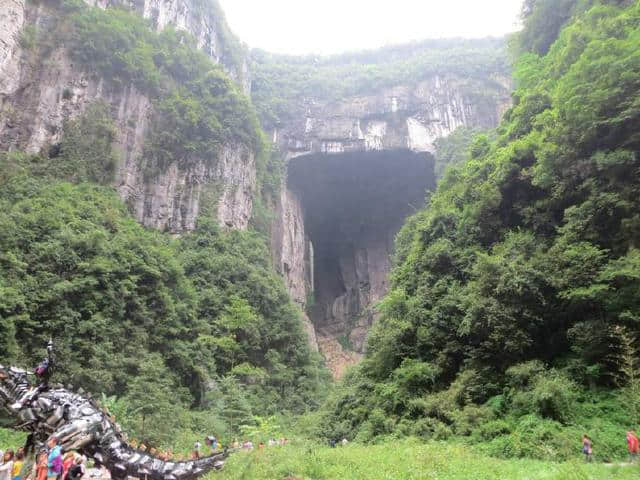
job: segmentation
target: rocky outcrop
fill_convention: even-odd
[[[0,101],[18,88],[19,72],[20,66],[19,49],[20,36],[24,23],[25,12],[24,5],[24,0],[0,0],[0,97]],[[1,102],[0,107],[4,107],[4,102]]]
[[[60,142],[65,122],[81,115],[90,104],[100,100],[110,105],[116,127],[116,144],[120,159],[114,185],[137,219],[144,225],[175,233],[193,229],[200,211],[203,189],[216,197],[215,212],[221,226],[243,229],[247,227],[252,211],[252,201],[256,180],[254,153],[245,146],[233,143],[221,146],[216,158],[185,158],[149,175],[142,160],[153,108],[151,99],[133,85],[120,86],[86,71],[72,61],[64,48],[53,49],[43,58],[27,47],[23,36],[30,31],[48,32],[59,13],[44,5],[20,0],[0,0],[3,5],[0,15],[0,150],[19,149],[36,153]],[[161,22],[169,22],[167,13]]]
[[[454,76],[435,76],[420,82],[416,85],[401,85],[373,94],[348,98],[338,102],[324,102],[314,99],[305,99],[303,109],[306,115],[278,128],[274,135],[288,158],[315,153],[331,154],[358,151],[409,149],[415,151],[435,152],[433,142],[438,138],[445,137],[460,126],[494,128],[511,101],[509,80],[497,76],[480,80],[461,79]]]
[[[303,307],[310,311],[318,345],[334,375],[340,376],[348,365],[359,360],[366,347],[367,335],[377,316],[375,307],[388,291],[394,237],[406,217],[423,204],[426,189],[433,189],[433,164],[428,168],[413,155],[435,153],[434,140],[448,135],[460,126],[494,128],[510,104],[510,81],[497,75],[479,80],[472,80],[443,75],[429,78],[415,85],[399,85],[374,94],[352,97],[334,103],[308,98],[299,110],[307,114],[279,127],[272,134],[289,162],[289,175],[283,191],[278,214],[274,255],[284,274],[291,293]],[[309,258],[308,251],[314,252],[313,258]]]
[[[221,226],[237,229],[246,229],[251,216],[253,194],[256,184],[254,153],[240,144],[222,147],[217,158],[213,159],[189,161],[183,167],[174,162],[161,172],[155,174],[150,178],[146,178],[141,164],[134,159],[119,170],[120,179],[117,183],[118,190],[124,200],[130,205],[137,220],[146,226],[174,233],[194,230],[203,201],[214,201],[216,205],[215,212]],[[202,198],[208,195],[215,198]]]

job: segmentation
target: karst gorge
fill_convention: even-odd
[[[186,449],[203,433],[260,441],[287,434],[320,442],[357,441],[352,462],[369,464],[367,444],[405,437],[454,442],[444,447],[456,472],[471,464],[478,478],[526,478],[518,473],[489,476],[507,465],[490,463],[502,458],[566,461],[583,433],[599,433],[603,459],[620,459],[626,444],[616,447],[612,431],[640,422],[636,373],[640,287],[638,200],[640,2],[628,0],[524,0],[521,14],[522,30],[506,37],[436,39],[330,56],[289,56],[249,48],[233,33],[217,0],[0,0],[0,364],[30,367],[39,361],[49,338],[55,341],[58,381],[91,391],[128,431],[149,444]],[[314,473],[302,446],[295,466],[271,452],[278,473],[240,458],[224,478],[428,478],[419,473]],[[440,448],[407,442],[401,449],[439,462]],[[487,459],[481,468],[457,449],[458,441],[476,446]],[[1,427],[13,424],[0,415],[0,448],[13,437]],[[404,468],[385,456],[390,471]],[[242,464],[255,476],[240,477]]]
[[[197,2],[96,2],[105,13],[85,11],[78,4],[8,1],[3,20],[1,149],[53,155],[64,140],[65,127],[97,103],[105,104],[113,126],[113,142],[117,158],[110,182],[140,224],[176,234],[194,230],[204,201],[211,199],[214,211],[205,212],[224,228],[246,229],[252,217],[254,198],[261,194],[255,156],[266,155],[261,149],[274,149],[282,180],[264,201],[274,212],[268,222],[273,261],[295,303],[304,311],[311,347],[320,350],[336,377],[363,354],[366,335],[375,318],[374,306],[387,292],[394,237],[406,217],[424,206],[425,193],[434,189],[434,142],[459,128],[494,129],[510,103],[510,74],[503,40],[436,41],[372,53],[351,85],[338,85],[340,68],[349,69],[352,59],[337,57],[314,69],[312,60],[279,58],[258,52],[255,61],[228,29],[220,5]],[[163,142],[181,118],[166,118],[165,108],[178,117],[186,114],[187,105],[175,102],[182,82],[194,82],[185,57],[185,71],[172,71],[172,65],[158,65],[151,71],[135,57],[154,42],[148,32],[124,32],[116,22],[134,14],[143,17],[162,37],[190,35],[183,38],[222,67],[224,88],[239,103],[252,94],[262,118],[263,146],[237,138],[237,132],[227,131],[209,147],[196,149],[207,129]],[[296,68],[316,77],[297,85]],[[369,69],[384,72],[378,84],[367,79]],[[154,85],[156,74],[170,76],[160,88]],[[409,78],[401,74],[400,67],[414,70]],[[148,25],[131,17],[140,30]],[[46,38],[60,38],[60,43],[42,42]],[[226,115],[242,116],[242,112],[225,111]],[[159,39],[168,45],[178,38]],[[203,114],[198,123],[211,121]],[[121,58],[107,58],[116,51]]]

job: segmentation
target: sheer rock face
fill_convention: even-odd
[[[207,189],[218,197],[214,210],[221,225],[233,228],[246,228],[252,212],[252,198],[256,183],[254,152],[242,145],[228,144],[220,148],[216,158],[188,158],[171,164],[150,176],[145,174],[142,156],[149,133],[149,123],[153,108],[151,99],[133,85],[118,86],[75,65],[64,48],[53,49],[44,59],[24,46],[21,40],[25,27],[46,33],[58,14],[43,4],[36,5],[25,0],[0,0],[0,150],[17,149],[38,153],[60,142],[65,121],[76,118],[92,103],[103,101],[110,105],[116,127],[116,145],[120,158],[114,185],[137,219],[144,225],[176,233],[194,229],[200,209],[203,190]],[[158,2],[176,12],[171,2]],[[165,24],[176,19],[162,14]]]
[[[483,80],[464,80],[451,76],[443,75],[429,78],[413,86],[401,85],[368,95],[348,98],[338,102],[325,102],[307,98],[301,111],[307,111],[305,116],[278,127],[272,134],[289,161],[289,176],[284,186],[277,214],[278,228],[274,229],[274,245],[295,245],[295,248],[274,248],[275,263],[280,265],[292,296],[310,312],[319,347],[335,376],[340,376],[348,364],[358,361],[366,347],[366,337],[377,316],[375,306],[388,291],[393,239],[410,210],[397,206],[386,212],[384,224],[373,228],[370,221],[357,217],[367,211],[364,206],[360,212],[352,212],[350,222],[339,219],[335,210],[328,209],[325,213],[333,216],[322,226],[318,217],[323,215],[316,205],[322,201],[319,194],[313,198],[305,198],[305,193],[314,188],[311,183],[300,189],[299,176],[291,176],[294,162],[308,160],[338,170],[334,184],[347,189],[355,188],[340,173],[342,167],[333,160],[361,154],[360,171],[371,182],[388,175],[401,177],[392,167],[367,177],[367,171],[377,162],[367,163],[367,159],[386,152],[412,152],[435,153],[434,140],[448,135],[461,126],[491,128],[497,126],[502,115],[510,105],[510,81],[497,75]],[[422,172],[425,186],[433,181],[431,174]],[[424,188],[420,199],[410,206],[419,209],[424,198]],[[316,169],[306,173],[316,179],[323,174]],[[360,230],[349,228],[363,223],[369,226]],[[340,243],[339,248],[326,248],[332,241]],[[325,195],[336,197],[338,191],[328,190]],[[471,93],[479,87],[484,94],[480,96]],[[377,189],[394,188],[386,186],[383,180]],[[295,208],[288,208],[291,199],[295,199]],[[322,238],[322,232],[329,232],[330,239]],[[396,161],[394,155],[389,155],[388,162]],[[305,304],[313,297],[314,305]],[[315,258],[308,255],[315,251]]]
[[[337,102],[326,103],[312,99],[305,99],[303,108],[307,115],[281,127],[273,134],[289,158],[314,153],[332,154],[359,151],[386,150],[407,148],[414,151],[435,151],[433,143],[436,139],[447,136],[457,128],[462,126],[492,128],[496,126],[505,110],[510,106],[510,89],[509,80],[497,76],[480,81],[460,79],[454,76],[441,75],[429,78],[413,86],[401,85],[369,95],[353,97]],[[475,94],[474,89],[481,89],[482,95]]]
[[[294,302],[305,312],[308,293],[313,292],[313,247],[305,233],[302,205],[297,194],[287,188],[282,188],[276,203],[276,211],[275,220],[272,226],[272,254],[276,262],[275,267],[283,277],[287,288]],[[304,313],[303,318],[312,349],[318,350],[315,328],[306,313]]]

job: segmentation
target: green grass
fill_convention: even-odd
[[[0,428],[0,450],[6,450],[8,447],[15,450],[19,447],[23,445],[26,440],[26,434],[7,429]]]
[[[262,451],[242,452],[233,455],[221,473],[208,476],[212,480],[284,480],[291,477],[297,480],[476,480],[614,480],[634,479],[640,476],[640,467],[621,466],[594,463],[588,465],[583,462],[577,445],[575,462],[557,463],[532,460],[502,460],[480,455],[474,450],[461,445],[434,442],[425,444],[414,440],[403,440],[371,446],[354,444],[333,449],[327,447],[310,444],[293,445],[285,447],[268,448]]]
[[[576,445],[576,456],[575,461],[560,463],[523,459],[502,460],[482,455],[475,449],[459,444],[440,442],[421,443],[414,438],[375,445],[351,444],[345,447],[331,448],[299,440],[286,447],[273,447],[251,452],[239,452],[232,455],[222,472],[209,474],[207,480],[417,480],[617,480],[636,479],[640,477],[640,467],[599,463],[585,464],[579,452],[580,445]],[[0,428],[0,449],[16,448],[23,444],[25,435]]]

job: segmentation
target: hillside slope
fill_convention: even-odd
[[[370,335],[368,354],[327,408],[325,435],[356,435],[364,440],[388,432],[409,432],[424,436],[477,435],[477,440],[493,441],[493,452],[510,455],[532,454],[529,448],[546,438],[550,456],[559,455],[568,438],[560,439],[562,428],[571,425],[571,437],[588,425],[613,442],[612,432],[639,421],[637,396],[609,398],[607,406],[590,404],[613,387],[626,387],[619,395],[637,387],[636,367],[640,312],[639,187],[640,111],[640,2],[548,2],[540,1],[530,13],[518,43],[521,53],[516,65],[514,105],[506,114],[495,140],[477,136],[465,166],[448,170],[425,209],[410,219],[397,238],[396,264],[392,276],[392,290],[380,306],[381,318]],[[561,31],[546,28],[545,15],[556,15],[559,8],[567,8],[571,19]],[[549,44],[549,50],[530,51],[531,36],[553,36],[535,45]],[[529,438],[532,445],[522,444],[517,439]],[[623,449],[607,444],[620,455]]]

